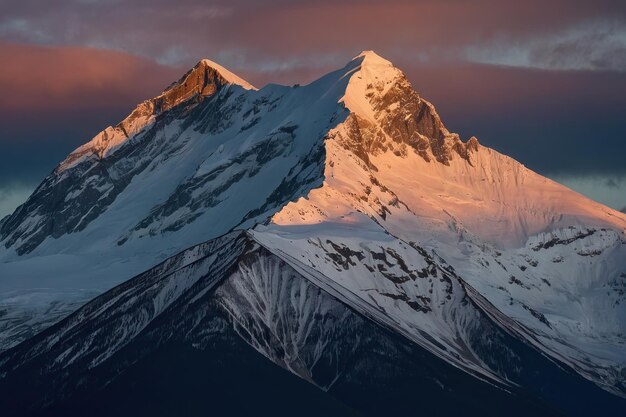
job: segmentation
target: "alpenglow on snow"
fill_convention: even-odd
[[[300,401],[313,401],[312,415],[359,415],[400,414],[453,415],[463,412],[503,415],[586,415],[596,409],[623,411],[626,405],[626,217],[528,169],[515,160],[447,130],[432,104],[420,97],[401,70],[373,52],[364,51],[342,68],[304,86],[268,85],[259,89],[212,61],[204,59],[160,95],[138,105],[124,121],[105,130],[67,156],[15,212],[0,221],[0,405],[9,415],[71,413],[110,415],[145,410],[146,398],[160,394],[153,413],[167,415],[173,402],[188,402],[192,414],[206,409],[245,415],[252,412],[291,415]],[[252,383],[255,377],[280,387],[290,399],[279,405],[264,402],[273,392]],[[254,394],[256,408],[233,400],[226,393],[240,385]],[[131,387],[139,387],[131,400],[119,400]],[[196,387],[205,387],[209,400],[197,396]],[[170,382],[154,384],[151,374]]]

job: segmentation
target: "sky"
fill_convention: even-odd
[[[205,1],[193,0],[46,0],[0,0],[0,217],[13,211],[67,154],[105,128],[122,120],[139,102],[156,95],[202,58],[211,58],[261,88],[265,83],[305,84],[334,69],[340,68],[361,51],[372,49],[404,71],[420,95],[434,103],[446,126],[466,139],[473,135],[483,144],[511,156],[532,169],[616,209],[626,208],[626,3],[622,0],[555,0],[547,1],[459,0],[332,0]]]

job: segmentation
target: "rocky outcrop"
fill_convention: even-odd
[[[450,133],[445,127],[433,105],[419,96],[413,88],[403,72],[394,67],[390,62],[385,60],[371,51],[367,51],[355,59],[363,69],[348,88],[347,95],[363,96],[367,103],[364,107],[356,97],[347,98],[346,104],[353,114],[353,120],[349,120],[349,130],[353,132],[353,143],[345,143],[369,165],[369,159],[366,154],[375,154],[390,151],[399,156],[406,156],[408,149],[413,150],[427,161],[434,160],[447,166],[455,154],[471,163],[470,154],[478,149],[478,143],[475,137],[466,143],[462,142],[457,134]],[[363,111],[363,107],[371,109],[372,115],[367,114],[369,110]]]
[[[214,94],[221,88],[229,83],[221,74],[218,69],[210,66],[205,59],[199,62],[176,82],[170,86],[159,96],[148,101],[154,113],[160,113],[168,110],[180,103],[194,98],[210,96]],[[128,119],[119,124],[123,126],[131,123],[135,112],[132,112]]]

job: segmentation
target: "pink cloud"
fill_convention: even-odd
[[[487,44],[500,40],[512,43],[523,42],[529,38],[558,33],[584,23],[610,20],[623,22],[626,17],[626,2],[613,0],[580,1],[574,0],[507,2],[496,0],[463,1],[459,0],[390,0],[296,1],[270,0],[262,2],[247,0],[214,1],[182,0],[173,5],[170,1],[160,0],[126,2],[123,7],[113,7],[105,2],[75,2],[67,0],[56,0],[43,3],[30,0],[24,0],[4,9],[0,22],[0,38],[52,44],[83,44],[123,50],[158,60],[192,65],[201,55],[216,58],[226,54],[229,58],[226,64],[241,70],[257,67],[260,61],[273,60],[277,62],[323,54],[336,55],[355,54],[364,49],[373,49],[386,56],[416,60],[426,56],[435,60],[462,57],[467,46]]]
[[[124,53],[79,47],[46,47],[23,44],[0,43],[0,61],[2,65],[0,76],[0,112],[7,113],[35,112],[49,110],[96,108],[123,106],[133,101],[137,102],[157,94],[167,86],[168,81],[176,78],[179,70],[157,64],[149,60]]]

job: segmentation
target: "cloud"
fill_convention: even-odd
[[[31,194],[35,187],[21,184],[13,184],[0,188],[0,220],[5,216],[10,214],[14,211],[16,207],[25,202],[29,195]]]
[[[461,1],[409,0],[315,0],[305,1],[267,0],[262,3],[252,0],[180,0],[174,5],[168,0],[104,1],[51,0],[44,2],[33,0],[22,0],[4,8],[0,21],[0,38],[13,41],[54,45],[79,45],[121,50],[150,58],[162,63],[189,66],[200,56],[216,57],[236,50],[239,57],[223,63],[230,66],[238,62],[246,65],[234,69],[244,70],[270,60],[279,63],[308,56],[355,54],[363,49],[374,49],[394,59],[408,55],[413,59],[431,61],[463,58],[467,47],[485,45],[488,49],[495,41],[504,40],[508,46],[536,38],[554,39],[551,44],[568,41],[561,36],[573,30],[610,19],[618,26],[626,21],[626,3],[615,0],[597,0],[593,2],[578,0],[507,2],[496,0]],[[603,40],[599,38],[593,45],[603,45]]]
[[[129,99],[138,100],[148,91],[152,96],[164,88],[163,79],[173,77],[179,70],[159,65],[150,60],[119,52],[80,47],[45,47],[33,45],[0,42],[0,60],[2,67],[0,74],[0,112],[21,112],[25,110],[34,111],[53,108],[67,110],[81,108],[87,100],[95,107],[105,108],[117,106],[121,103],[126,103]]]
[[[466,54],[468,61],[498,65],[555,70],[598,71],[626,71],[626,26],[623,21],[597,21],[563,29],[559,32],[530,35],[525,39],[500,39],[467,48]]]
[[[626,176],[610,176],[590,175],[588,176],[556,176],[552,178],[561,183],[578,192],[617,210],[621,209],[622,213],[626,207]]]

